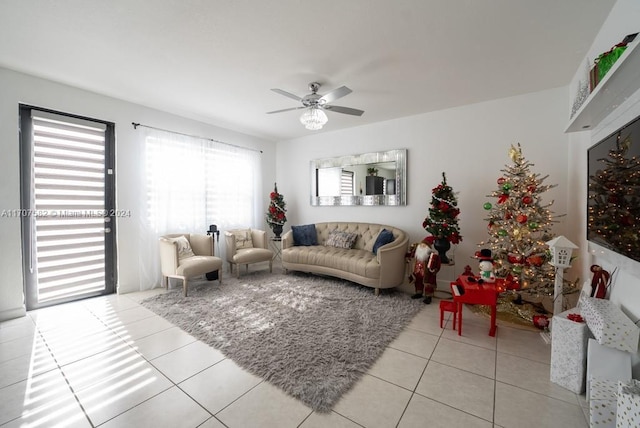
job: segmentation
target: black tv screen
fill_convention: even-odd
[[[613,251],[640,262],[640,118],[639,116],[593,146],[588,151],[588,176],[587,239]]]

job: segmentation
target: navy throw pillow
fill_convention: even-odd
[[[292,226],[292,230],[294,242],[294,246],[309,246],[318,245],[315,224],[308,224],[310,225]]]
[[[374,244],[373,249],[373,253],[376,254],[378,250],[381,246],[385,245],[394,241],[394,237],[392,232],[386,229],[382,229],[379,234]]]

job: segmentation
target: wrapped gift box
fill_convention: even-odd
[[[588,340],[591,335],[586,323],[573,321],[566,317],[570,314],[580,314],[575,308],[553,316],[552,321],[551,344],[551,357],[550,380],[554,383],[567,389],[575,393],[580,394],[585,391],[585,379],[587,355],[587,346]]]
[[[617,406],[616,423],[616,428],[628,428],[637,427],[640,423],[640,381],[633,379],[630,382],[618,382]]]
[[[590,397],[589,401],[590,419],[590,427],[605,427],[612,428],[616,427],[617,407],[617,399],[618,383],[615,381],[601,379],[592,377],[590,383]]]
[[[608,300],[589,297],[584,299],[581,308],[582,315],[598,343],[613,348],[628,352],[636,353],[638,350],[638,346],[640,335],[640,329],[614,304]]]

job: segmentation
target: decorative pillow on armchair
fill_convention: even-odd
[[[378,249],[382,246],[387,244],[393,242],[395,238],[394,237],[392,232],[386,229],[382,229],[377,237],[373,247],[373,254],[377,254]]]
[[[359,236],[355,233],[346,232],[342,231],[335,230],[330,232],[328,238],[325,243],[326,246],[328,246],[347,249],[351,249]]]
[[[229,231],[234,235],[235,240],[236,250],[244,249],[253,248],[251,229],[240,229],[236,230]]]
[[[318,245],[317,240],[317,235],[316,231],[315,224],[308,224],[310,225],[293,226],[291,227],[295,246],[309,246]]]
[[[170,238],[169,240],[177,245],[178,257],[179,260],[186,258],[195,256],[189,242],[187,238],[183,235],[175,238]]]

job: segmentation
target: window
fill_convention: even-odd
[[[191,233],[207,230],[208,224],[213,223],[224,228],[256,226],[256,192],[260,169],[258,152],[207,140],[173,134],[167,132],[155,133],[146,137],[146,177],[147,219],[151,228],[159,233],[178,232],[185,231]]]

